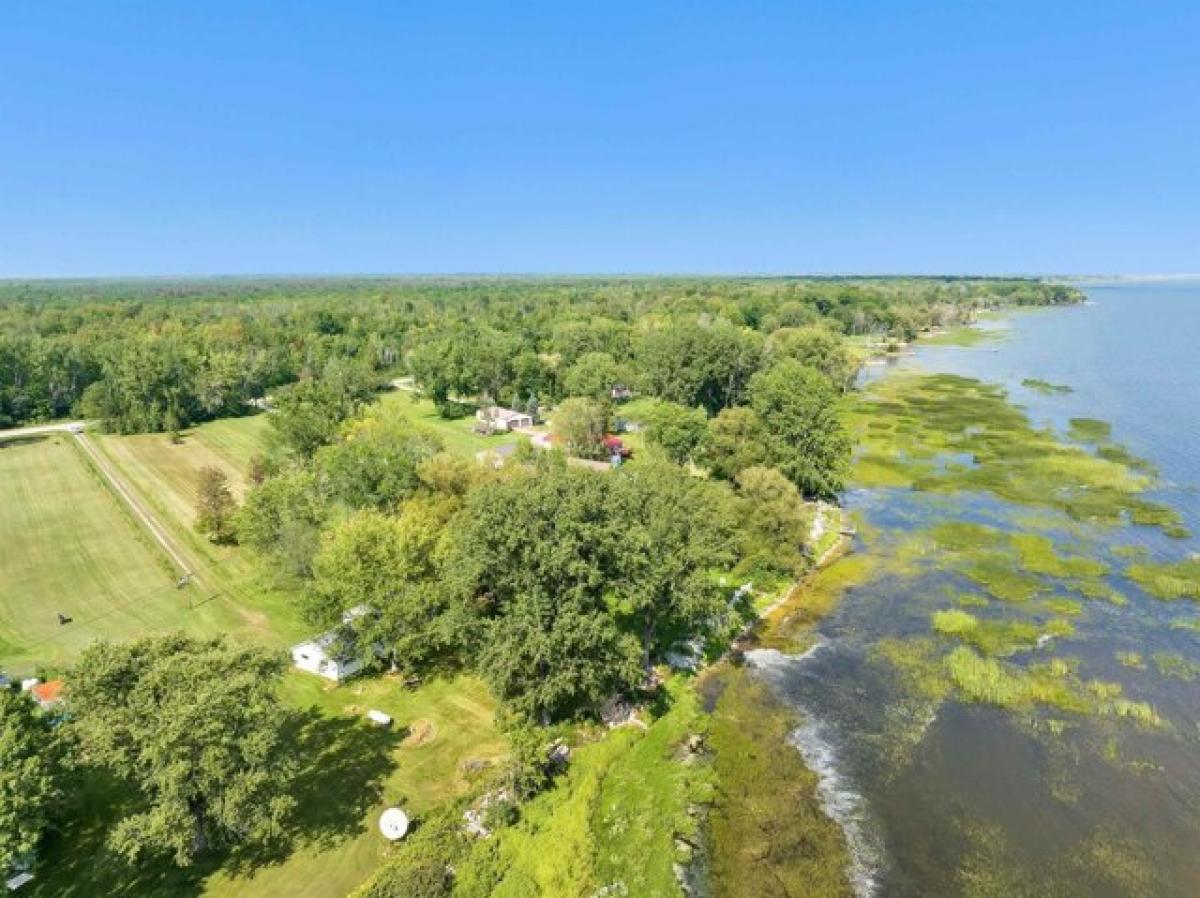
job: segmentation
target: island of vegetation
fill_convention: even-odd
[[[1080,519],[1129,519],[1173,530],[1180,522],[1143,495],[1149,475],[1123,459],[1100,421],[1077,419],[1070,437],[1100,452],[1052,442],[984,385],[936,378],[857,395],[857,371],[872,353],[1003,306],[1079,302],[1075,289],[1028,279],[576,279],[41,282],[0,285],[0,428],[0,514],[11,537],[0,551],[0,662],[13,682],[0,696],[0,869],[29,872],[28,894],[410,896],[635,896],[851,894],[845,836],[820,808],[813,776],[787,742],[795,719],[729,652],[737,637],[783,645],[835,603],[842,587],[871,576],[870,564],[848,560],[810,576],[850,527],[836,507],[847,480],[940,491],[968,487]],[[961,571],[997,602],[1038,604],[1032,621],[991,621],[965,601],[932,617],[932,631],[955,644],[940,667],[925,647],[897,646],[890,657],[931,691],[1012,706],[1044,703],[1159,726],[1156,711],[1063,669],[1020,671],[1003,660],[1019,645],[1069,631],[1071,608],[1045,585],[1052,577],[1082,596],[1112,600],[1094,564],[1032,536],[957,529],[928,536],[962,554]],[[1195,570],[1137,563],[1129,571],[1167,598],[1194,595]],[[387,846],[374,827],[387,806],[402,806],[417,823],[407,839]],[[1066,494],[1045,487],[1066,472],[1088,486]],[[971,450],[979,465],[945,465],[939,453]],[[972,415],[995,423],[987,434],[963,426]],[[1192,673],[1165,657],[1155,662],[1180,677]],[[932,427],[918,440],[913,417]]]

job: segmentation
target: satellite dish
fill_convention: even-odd
[[[391,841],[401,840],[407,833],[409,826],[409,818],[401,809],[392,807],[385,810],[382,814],[379,821],[379,827],[384,837]]]

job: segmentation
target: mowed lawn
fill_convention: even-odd
[[[92,439],[183,550],[200,578],[193,586],[178,590],[166,557],[89,463],[67,433],[0,444],[0,607],[0,668],[17,675],[62,668],[95,638],[122,639],[179,629],[200,635],[223,634],[281,648],[307,634],[291,598],[265,585],[257,560],[235,547],[215,547],[192,530],[198,469],[213,464],[228,472],[235,493],[244,491],[246,462],[264,439],[266,420],[260,416],[212,422],[188,432],[179,446],[162,433],[133,436],[94,435]],[[58,611],[72,618],[71,624],[59,625]]]
[[[460,419],[448,420],[439,416],[432,402],[424,399],[416,399],[412,392],[396,390],[382,395],[377,402],[378,408],[388,414],[393,414],[408,420],[439,435],[443,441],[447,451],[473,458],[481,451],[514,444],[521,438],[519,434],[503,433],[482,436],[474,431],[476,420],[473,415]]]
[[[294,794],[301,806],[280,850],[273,854],[225,858],[182,871],[167,865],[152,865],[138,874],[104,852],[103,840],[112,823],[116,799],[111,785],[95,781],[84,784],[84,811],[73,826],[52,841],[37,880],[27,890],[30,898],[90,898],[100,895],[134,898],[275,898],[341,898],[367,878],[389,851],[377,828],[378,815],[388,806],[402,806],[418,821],[432,807],[459,794],[507,749],[494,721],[495,706],[486,687],[475,678],[434,679],[413,690],[391,677],[362,678],[337,687],[314,675],[291,671],[284,679],[283,697],[300,715],[293,738],[301,763]],[[371,726],[363,717],[368,709],[380,709],[394,717],[394,726],[387,730]]]
[[[29,674],[38,666],[60,667],[97,637],[119,639],[181,627],[219,632],[225,623],[215,610],[189,611],[186,596],[177,588],[165,559],[85,461],[69,434],[55,435],[0,444],[0,618],[0,665],[11,674]],[[66,625],[58,623],[59,611],[73,619]]]

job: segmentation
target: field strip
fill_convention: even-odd
[[[196,579],[193,567],[175,544],[166,530],[136,496],[130,486],[124,482],[111,463],[91,443],[84,433],[73,433],[77,443],[118,495],[161,547],[177,568],[180,575],[190,574]]]

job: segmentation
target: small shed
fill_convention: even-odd
[[[335,682],[339,682],[358,673],[365,666],[362,658],[348,649],[348,644],[353,642],[353,632],[349,626],[355,620],[369,613],[367,606],[357,606],[343,614],[342,625],[292,647],[291,652],[294,665],[299,669],[319,675]]]

